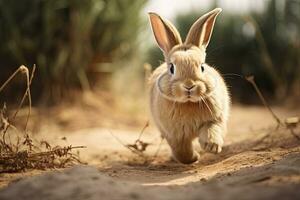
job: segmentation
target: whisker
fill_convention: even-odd
[[[199,106],[200,111],[202,109],[202,105],[200,100],[198,104]],[[201,98],[201,97],[200,96],[200,98]]]
[[[235,77],[228,77],[224,76],[225,79],[235,79]]]
[[[176,102],[177,101],[173,101],[173,110],[172,108],[173,112],[175,110]]]
[[[212,117],[213,117],[213,113],[211,109],[203,97],[200,96],[201,99],[208,109]]]
[[[245,79],[245,77],[239,74],[231,73],[225,73],[227,74],[222,74],[223,77],[229,76],[233,76],[238,77],[244,79]]]

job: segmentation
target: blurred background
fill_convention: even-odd
[[[123,109],[128,113],[135,113],[145,109],[145,64],[149,63],[153,69],[163,62],[162,54],[156,44],[149,25],[147,12],[154,11],[171,20],[176,26],[184,39],[192,23],[203,14],[216,7],[222,7],[223,11],[217,20],[211,42],[208,48],[207,63],[215,67],[223,74],[230,88],[234,103],[253,104],[260,103],[250,84],[233,74],[246,75],[253,74],[259,87],[267,97],[268,101],[274,104],[297,102],[300,98],[300,0],[180,0],[176,1],[168,0],[29,0],[0,0],[0,81],[1,85],[22,63],[32,69],[33,64],[37,64],[37,69],[31,89],[35,105],[43,105],[50,106],[60,104],[64,101],[75,101],[81,98],[83,93],[90,92],[105,103]],[[27,87],[22,76],[15,79],[1,94],[0,99],[1,103],[5,101],[16,105]]]

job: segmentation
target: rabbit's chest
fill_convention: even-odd
[[[159,120],[163,129],[165,130],[166,134],[176,135],[180,136],[185,135],[189,137],[197,137],[200,131],[204,124],[214,119],[215,117],[214,113],[214,109],[210,103],[206,102],[207,103],[199,102],[196,103],[190,102],[186,103],[175,103],[162,106],[159,110]]]

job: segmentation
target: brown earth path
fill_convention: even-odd
[[[232,111],[229,127],[229,132],[222,153],[215,155],[202,152],[200,162],[190,165],[184,165],[172,162],[169,158],[170,154],[167,144],[163,143],[158,155],[153,162],[145,162],[145,158],[137,156],[124,147],[112,136],[110,131],[125,144],[133,143],[139,135],[139,131],[119,130],[98,128],[79,130],[68,135],[67,140],[71,145],[87,145],[87,149],[81,151],[81,158],[88,162],[90,166],[81,166],[56,172],[29,171],[23,174],[0,174],[0,184],[5,187],[11,180],[16,180],[0,191],[0,199],[136,199],[277,199],[300,199],[300,141],[296,139],[287,130],[281,129],[274,131],[274,121],[268,112],[263,107],[247,107],[235,106]],[[158,147],[160,140],[159,134],[154,127],[149,127],[144,133],[142,140],[151,144],[145,153],[148,158],[152,159]],[[282,118],[290,116],[299,116],[299,111],[276,108],[275,112]],[[60,138],[65,133],[61,132],[51,139]],[[42,175],[23,179],[24,176],[32,176],[38,174]],[[295,132],[300,134],[299,127]],[[271,133],[268,137],[264,137],[267,133]]]

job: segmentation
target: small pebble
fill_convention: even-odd
[[[201,178],[200,181],[205,182],[208,180],[205,178]]]

